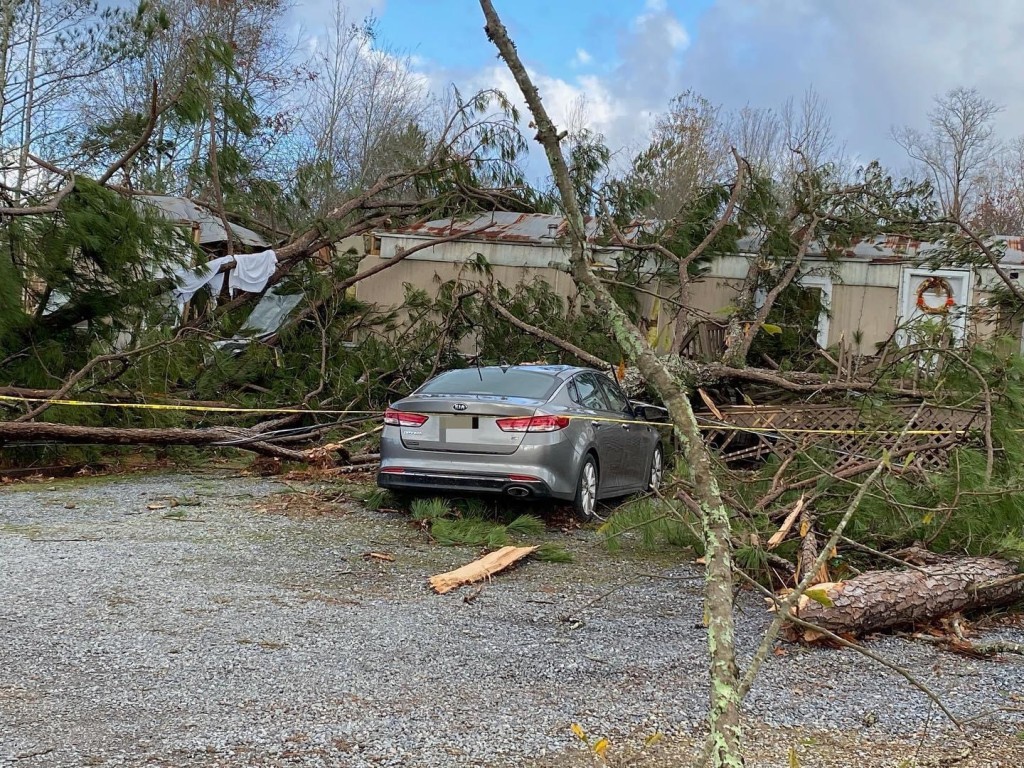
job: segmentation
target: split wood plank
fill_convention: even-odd
[[[539,547],[535,546],[522,547],[506,546],[455,570],[430,577],[429,582],[431,587],[439,594],[445,593],[464,585],[484,580],[503,570],[536,551]]]

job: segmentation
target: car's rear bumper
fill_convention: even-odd
[[[567,441],[562,433],[529,433],[514,453],[510,454],[422,450],[405,446],[396,427],[386,426],[381,443],[381,466],[377,481],[381,487],[399,490],[503,494],[561,499],[572,499],[575,493],[580,461],[571,442]],[[527,489],[527,493],[517,493],[516,488]]]
[[[426,471],[422,470],[405,470],[400,472],[384,470],[378,473],[377,482],[380,487],[393,490],[416,491],[461,492],[487,494],[499,494],[522,498],[553,498],[554,496],[548,484],[538,478],[530,479],[498,475]]]

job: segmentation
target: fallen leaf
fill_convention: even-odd
[[[596,742],[592,749],[595,754],[602,758],[607,750],[609,746],[609,742],[607,738],[602,738]]]
[[[385,553],[373,552],[368,552],[363,555],[366,559],[373,559],[388,562],[392,562],[395,560],[395,556],[390,554]]]
[[[805,596],[817,603],[827,608],[831,608],[834,607],[834,603],[828,595],[826,589],[817,588],[812,589],[807,589],[804,593]]]
[[[663,734],[659,732],[654,732],[645,739],[645,747],[650,747],[658,743],[663,738]]]
[[[167,508],[167,505],[162,503],[151,503],[147,505],[147,509],[152,510],[158,510]]]

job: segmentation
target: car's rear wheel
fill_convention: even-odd
[[[576,493],[573,504],[576,515],[583,521],[597,521],[602,519],[597,511],[597,499],[599,484],[599,472],[597,462],[593,455],[588,454],[582,466],[577,484]]]
[[[655,446],[651,459],[648,489],[649,493],[655,493],[660,489],[664,474],[664,461],[663,450],[660,444]]]

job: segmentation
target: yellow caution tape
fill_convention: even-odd
[[[942,435],[967,434],[971,431],[966,429],[946,430],[884,430],[872,429],[852,430],[830,429],[794,428],[747,427],[735,425],[701,424],[699,429],[711,431],[715,430],[773,434],[808,434],[831,435],[884,435],[888,434],[897,435]]]
[[[354,415],[377,417],[384,415],[378,410],[312,409],[292,408],[261,408],[151,403],[138,403],[87,401],[68,399],[53,399],[0,395],[0,401],[28,403],[44,403],[55,405],[79,407],[110,408],[196,412],[248,414]],[[762,434],[841,435],[873,435],[900,434],[924,436],[968,434],[970,430],[963,429],[949,430],[914,430],[830,429],[769,427],[749,427],[727,424],[700,424],[699,428],[704,431],[726,431]],[[631,424],[668,428],[672,427],[672,423],[575,414],[558,414],[568,418],[606,423]]]
[[[67,406],[181,411],[265,414],[352,415],[380,416],[382,411],[342,410],[287,408],[254,408],[227,406],[213,406],[149,403],[118,403],[61,399],[36,398],[0,395],[0,401],[31,403],[44,403]]]

